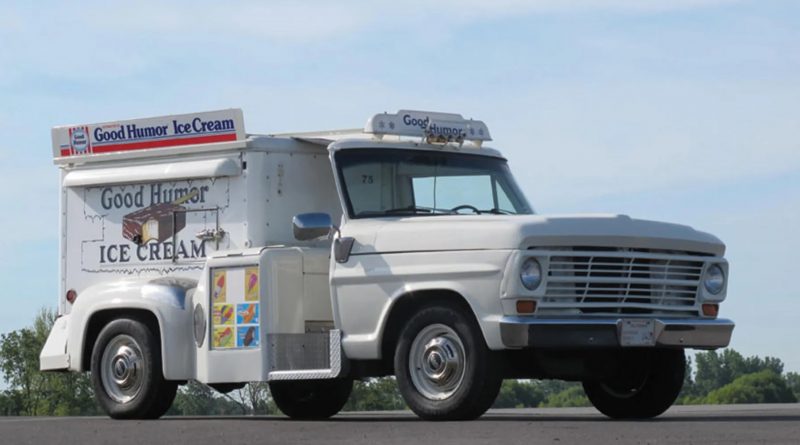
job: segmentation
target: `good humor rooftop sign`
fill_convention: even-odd
[[[92,155],[96,154],[213,143],[243,140],[245,136],[242,112],[239,108],[215,111],[92,124],[62,126],[53,128],[52,133],[54,158]]]

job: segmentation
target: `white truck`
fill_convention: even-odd
[[[722,241],[686,226],[634,219],[623,215],[551,216],[535,215],[500,153],[483,145],[491,138],[485,123],[453,114],[414,111],[374,114],[363,129],[275,135],[245,134],[241,109],[53,128],[53,160],[60,168],[60,293],[57,319],[39,358],[42,371],[90,371],[98,403],[112,418],[156,418],[168,411],[179,385],[193,378],[224,392],[254,381],[267,382],[277,406],[291,418],[326,418],[340,411],[356,379],[393,374],[408,406],[423,419],[471,419],[482,415],[495,400],[503,378],[553,378],[580,381],[594,406],[611,418],[648,418],[661,414],[674,402],[684,382],[685,348],[712,349],[727,346],[735,324],[716,315],[726,295],[728,269]]]

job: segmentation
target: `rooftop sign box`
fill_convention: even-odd
[[[56,159],[84,157],[99,154],[126,152],[142,150],[245,140],[246,136],[244,129],[243,115],[241,109],[227,109],[215,111],[111,122],[91,124],[59,126],[52,129],[53,155]]]
[[[400,110],[395,114],[383,113],[375,115],[369,119],[363,132],[374,134],[378,136],[389,135],[426,137],[430,142],[460,142],[466,140],[479,142],[491,140],[488,128],[484,122],[477,120],[463,118],[461,114],[444,113],[408,110]]]

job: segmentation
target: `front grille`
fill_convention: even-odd
[[[659,250],[631,249],[564,248],[550,254],[545,298],[540,303],[540,314],[569,312],[592,315],[649,314],[673,316],[689,316],[698,314],[696,299],[704,263],[703,258],[689,253]]]

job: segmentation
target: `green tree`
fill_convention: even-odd
[[[399,391],[395,377],[384,377],[382,378],[375,378],[354,382],[353,391],[348,401],[345,405],[342,411],[368,411],[391,410],[401,410],[408,409]]]
[[[249,409],[251,414],[276,414],[278,411],[276,406],[271,401],[269,394],[268,384],[264,382],[250,382],[245,387],[238,391],[239,399],[244,401],[244,405]]]
[[[757,356],[745,357],[733,349],[726,349],[720,352],[714,351],[697,353],[696,358],[697,370],[694,383],[695,389],[695,395],[705,395],[732,382],[743,375],[755,373],[765,370],[769,370],[780,376],[783,371],[783,364],[781,360],[771,357],[761,358]]]
[[[592,406],[585,394],[581,385],[577,384],[572,384],[566,389],[557,393],[550,394],[541,406],[548,407],[579,407]]]
[[[21,392],[17,391],[6,390],[0,393],[0,416],[11,416],[23,414],[24,408],[23,404],[24,404]]]
[[[786,383],[797,399],[800,400],[800,374],[792,372],[788,372],[785,377]]]
[[[20,405],[15,404],[15,410],[20,410],[12,414],[25,415],[37,415],[36,411],[41,394],[38,390],[41,385],[37,373],[38,369],[34,367],[34,355],[36,347],[35,335],[32,329],[26,328],[0,336],[0,364],[4,377],[10,388],[7,392],[12,400],[22,400]]]
[[[89,415],[98,413],[93,397],[91,382],[86,374],[70,373],[43,373],[39,371],[39,355],[57,315],[52,310],[42,309],[37,315],[32,326],[0,335],[0,367],[8,387],[4,394],[3,408],[10,415]]]
[[[245,407],[241,404],[226,397],[221,395],[211,388],[199,382],[192,380],[180,388],[177,394],[172,406],[167,414],[170,415],[237,415],[246,414],[249,407]]]
[[[704,399],[704,403],[715,404],[760,403],[796,403],[797,399],[782,377],[769,368],[758,372],[744,375],[737,378],[731,383],[713,391]]]
[[[545,395],[543,387],[540,381],[505,380],[502,385],[498,396],[493,405],[493,408],[517,408],[536,407],[545,400]]]

